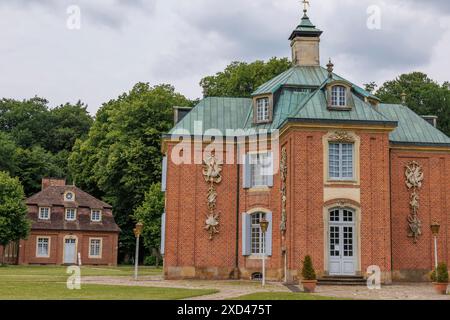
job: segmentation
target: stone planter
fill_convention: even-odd
[[[301,283],[303,287],[305,293],[314,293],[317,285],[317,280],[302,280]]]
[[[434,282],[433,285],[435,289],[436,292],[441,295],[446,295],[447,293],[448,283],[438,283]]]

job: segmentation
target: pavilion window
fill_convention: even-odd
[[[332,87],[331,92],[331,106],[336,107],[346,107],[347,103],[346,99],[347,91],[346,87],[340,85],[336,85]]]
[[[354,143],[329,143],[329,178],[336,180],[352,180],[354,175]]]

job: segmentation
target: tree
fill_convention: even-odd
[[[80,101],[79,101],[74,105],[67,103],[54,109],[50,110],[49,123],[51,123],[45,144],[45,149],[53,153],[57,153],[63,151],[71,151],[75,143],[76,139],[84,139],[86,138],[93,121],[87,110],[87,106]]]
[[[419,72],[415,72],[407,74],[403,74],[391,81],[386,82],[377,90],[376,95],[385,103],[394,103],[398,104],[402,103],[401,94],[406,92],[406,105],[420,115],[434,115],[438,116],[438,128],[448,135],[450,135],[450,91],[445,83],[441,86],[435,81],[429,78],[426,74]]]
[[[374,82],[369,82],[371,83],[364,84],[364,86],[365,90],[371,93],[373,93],[377,87],[377,84]]]
[[[29,196],[41,190],[41,181],[42,177],[66,177],[66,173],[65,169],[58,166],[58,157],[40,147],[37,146],[29,149],[18,148],[15,152],[14,156],[16,165],[15,174],[23,184],[26,195]]]
[[[95,196],[102,198],[113,206],[116,221],[122,230],[119,243],[120,258],[124,258],[134,250],[134,236],[132,230],[134,226],[133,215],[135,209],[144,201],[144,197],[150,185],[160,181],[161,173],[161,134],[169,131],[173,125],[173,106],[191,106],[191,102],[179,93],[170,85],[160,85],[152,87],[145,83],[137,83],[130,92],[125,93],[116,99],[104,104],[97,114],[96,119],[85,141],[78,140],[69,159],[69,166],[74,179],[78,185]]]
[[[16,178],[11,178],[9,174],[5,172],[0,172],[0,245],[4,247],[11,242],[26,238],[29,233],[31,225],[27,215],[27,208],[24,201],[25,198],[23,188],[18,179]],[[3,264],[3,254],[0,263]]]
[[[7,134],[0,131],[0,171],[5,171],[13,174],[16,170],[16,164],[14,155],[17,147],[12,139]]]
[[[152,252],[152,250],[159,248],[161,239],[161,216],[164,211],[165,205],[164,198],[164,194],[161,190],[161,183],[156,183],[151,185],[149,190],[145,194],[144,202],[134,211],[134,219],[137,221],[141,221],[144,225],[143,233],[144,245],[148,252]]]
[[[207,76],[201,80],[200,84],[203,89],[205,96],[242,97],[250,97],[251,93],[255,91],[260,86],[266,82],[292,67],[291,62],[286,58],[271,58],[268,62],[260,61],[256,61],[252,63],[238,62],[233,62],[225,68],[225,70],[217,73],[213,76]]]

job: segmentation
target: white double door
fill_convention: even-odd
[[[76,239],[72,238],[67,238],[65,239],[64,240],[64,264],[76,264],[77,260],[77,251],[76,247],[77,247],[76,243]]]
[[[329,214],[328,246],[329,264],[329,274],[333,276],[352,276],[356,274],[356,245],[355,214],[352,210],[344,209],[332,209]]]

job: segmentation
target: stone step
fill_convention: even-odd
[[[367,282],[363,277],[353,276],[325,276],[319,279],[318,280],[318,284],[321,285],[335,285],[340,286],[338,285],[349,286],[364,286],[368,283]]]

